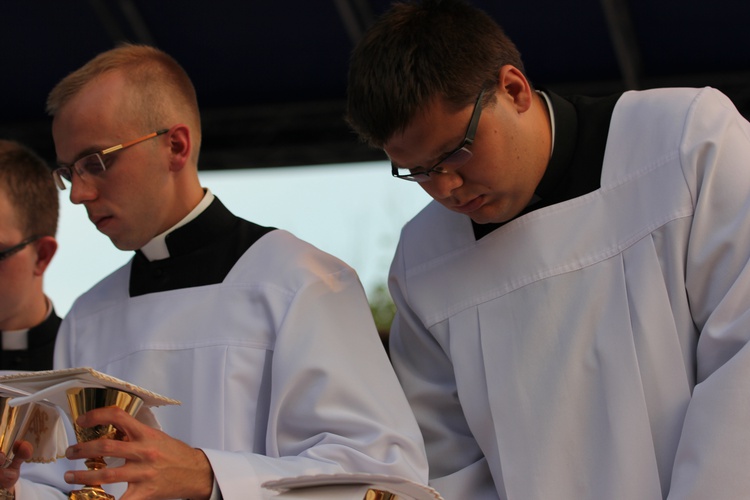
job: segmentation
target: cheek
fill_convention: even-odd
[[[492,160],[483,170],[486,182],[496,183],[500,182],[504,185],[509,188],[521,181],[524,175],[524,163],[526,160],[526,154],[521,150],[516,142],[512,140],[512,136],[506,138],[501,136],[498,141],[494,143],[495,147],[490,156]]]
[[[6,299],[18,295],[22,288],[32,279],[33,273],[33,267],[26,259],[22,259],[20,255],[16,255],[2,262],[4,265],[0,273],[0,283],[2,283],[2,296]]]
[[[430,196],[430,197],[435,198],[435,191],[432,187],[432,184],[428,182],[429,183],[420,183],[418,184],[421,189]]]
[[[484,184],[504,177],[514,166],[516,154],[511,151],[513,144],[501,130],[493,129],[484,134],[481,138],[478,138],[473,152],[473,156],[466,168],[463,176],[466,181],[472,181]]]

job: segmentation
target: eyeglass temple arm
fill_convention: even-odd
[[[105,155],[118,150],[126,148],[138,143],[149,139],[162,134],[166,133],[169,129],[162,129],[155,132],[149,134],[140,138],[133,140],[102,150],[101,153]]]

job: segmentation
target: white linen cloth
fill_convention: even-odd
[[[27,440],[33,447],[32,456],[26,461],[36,463],[48,463],[63,457],[68,446],[67,436],[61,413],[56,406],[43,401],[38,403],[23,401],[29,394],[12,386],[3,384],[0,376],[0,395],[3,399],[2,427],[0,433],[2,433],[3,447],[7,454],[6,459],[12,458],[12,447],[14,442],[18,440]],[[10,408],[18,408],[15,412]]]
[[[368,500],[367,493],[371,494],[371,498],[378,498],[377,494],[389,493],[396,496],[396,500],[443,500],[439,493],[430,487],[400,478],[388,476],[372,474],[338,473],[340,474],[323,474],[284,478],[262,484],[265,488],[279,492],[271,498],[275,500]],[[369,493],[373,489],[376,493]]]

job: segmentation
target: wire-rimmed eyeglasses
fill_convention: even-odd
[[[104,149],[100,151],[83,156],[71,164],[61,164],[53,172],[53,176],[56,186],[61,190],[66,190],[66,184],[72,183],[73,171],[81,178],[88,176],[95,177],[100,175],[107,170],[107,164],[105,160],[106,155],[122,150],[163,134],[169,131],[169,129],[162,129],[136,139]]]
[[[0,251],[0,261],[4,260],[19,252],[28,245],[36,241],[42,237],[38,236],[33,236],[24,240],[18,244],[4,250]]]
[[[398,178],[422,183],[429,180],[431,174],[436,173],[442,174],[449,172],[448,167],[458,168],[468,162],[473,153],[465,147],[473,144],[482,108],[481,103],[485,90],[483,89],[479,94],[475,103],[468,127],[464,138],[459,146],[447,154],[444,158],[428,169],[424,169],[420,167],[409,168],[397,167],[392,161],[392,175]]]

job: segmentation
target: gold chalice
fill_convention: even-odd
[[[9,404],[14,396],[0,395],[0,450],[5,455],[6,459],[1,467],[8,467],[12,461],[14,455],[13,446],[17,439],[24,434],[28,411],[33,405],[33,403],[12,407]],[[0,500],[9,499],[14,498],[13,494],[3,488],[0,488]]]
[[[100,438],[109,439],[123,439],[122,433],[112,425],[99,425],[87,428],[80,427],[75,422],[80,415],[94,409],[111,406],[119,407],[134,417],[143,404],[143,399],[128,392],[118,389],[110,388],[86,387],[69,389],[66,392],[76,436],[78,442],[85,442]],[[97,500],[101,499],[114,500],[114,496],[110,495],[104,491],[100,484],[87,484],[82,489],[72,491],[69,495],[69,500]],[[100,470],[107,466],[103,456],[85,460],[86,467],[90,470]]]
[[[372,488],[368,489],[363,500],[398,500],[398,496],[394,494],[387,491]]]

